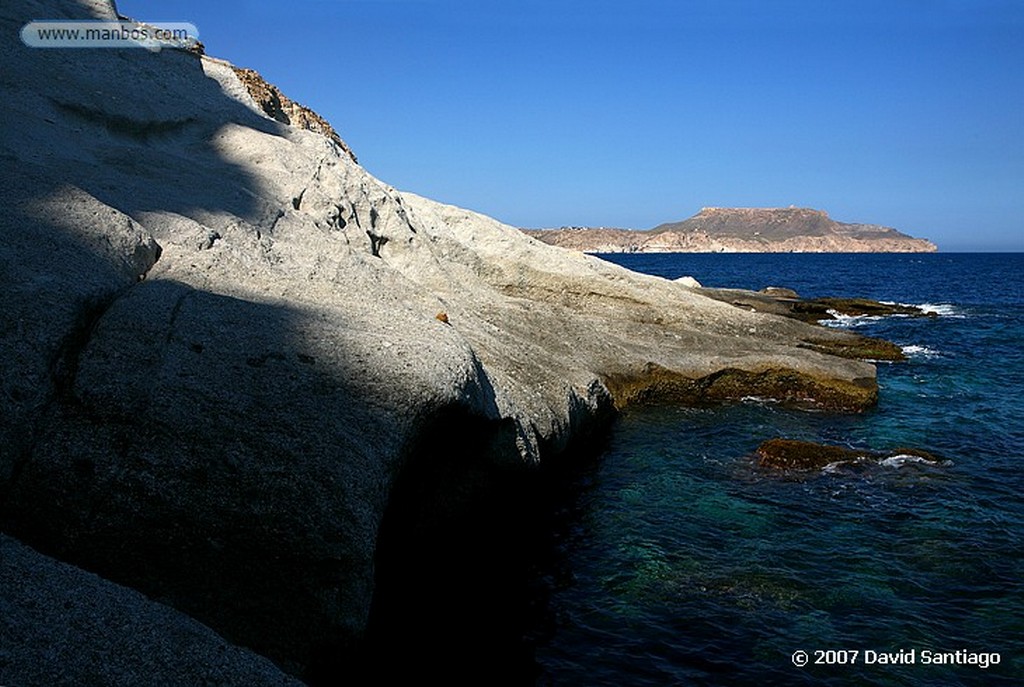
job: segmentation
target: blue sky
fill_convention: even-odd
[[[642,228],[685,218],[705,206],[807,206],[826,210],[837,220],[885,224],[936,241],[942,250],[1024,250],[1024,3],[1016,0],[675,0],[522,0],[314,0],[293,3],[228,0],[118,0],[119,11],[140,20],[193,22],[210,54],[257,70],[293,98],[329,118],[372,174],[401,189],[477,210],[519,226],[601,225]]]

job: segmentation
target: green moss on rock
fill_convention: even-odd
[[[850,337],[841,340],[819,338],[807,339],[801,346],[825,354],[852,359],[887,361],[903,361],[907,359],[900,346],[882,339],[851,334]]]
[[[876,379],[867,377],[850,381],[824,378],[787,369],[774,368],[757,371],[728,368],[703,377],[694,378],[649,362],[644,369],[635,373],[618,373],[605,376],[604,381],[618,409],[636,403],[674,403],[690,405],[741,400],[752,396],[774,400],[786,404],[843,412],[860,411],[877,404],[878,392]]]

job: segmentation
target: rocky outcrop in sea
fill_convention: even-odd
[[[828,469],[834,470],[841,466],[854,466],[862,464],[877,464],[895,466],[909,462],[933,466],[942,465],[943,461],[930,452],[915,448],[897,448],[887,451],[860,450],[842,446],[826,445],[803,441],[780,438],[774,438],[762,442],[755,451],[754,456],[759,467],[771,470],[788,471],[806,471]]]
[[[873,365],[831,354],[823,345],[856,342],[856,335],[721,303],[685,286],[546,245],[496,220],[395,189],[366,172],[330,126],[247,72],[191,50],[35,50],[13,41],[27,20],[118,17],[111,2],[33,0],[2,7],[0,166],[3,170],[0,263],[5,305],[0,312],[0,493],[1,565],[33,579],[33,589],[0,588],[0,684],[26,684],[60,672],[68,685],[88,683],[93,663],[59,658],[97,641],[89,626],[109,617],[148,618],[154,647],[180,629],[197,646],[178,655],[181,682],[213,674],[220,685],[289,682],[262,658],[299,677],[342,673],[359,662],[371,614],[391,524],[457,512],[487,489],[562,460],[627,403],[646,401],[722,401],[754,395],[841,411],[863,410],[878,398]],[[89,600],[103,594],[112,616],[89,610],[69,629],[54,608],[75,584]],[[112,656],[109,671],[153,677],[158,654],[142,648]],[[204,664],[230,645],[245,646],[213,673]]]

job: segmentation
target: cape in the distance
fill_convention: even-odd
[[[697,214],[683,221],[663,224],[649,230],[637,230],[610,228],[563,227],[558,229],[524,229],[525,233],[546,243],[592,253],[749,252],[937,252],[937,246],[928,240],[913,237],[889,227],[867,224],[839,222],[831,219],[825,211],[791,206],[787,208],[704,208]]]

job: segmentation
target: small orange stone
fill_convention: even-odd
[[[447,313],[443,312],[437,313],[436,318],[439,321],[446,324],[449,324],[449,319]]]

